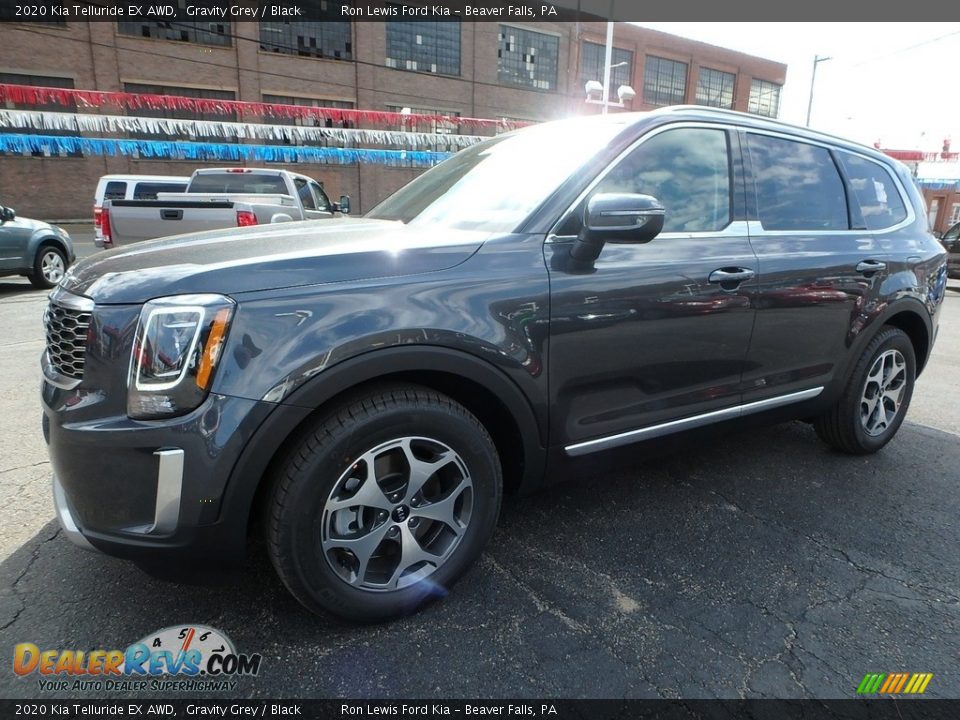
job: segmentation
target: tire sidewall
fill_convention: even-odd
[[[295,576],[306,596],[291,587],[302,603],[313,609],[317,604],[342,616],[364,620],[377,620],[409,614],[425,603],[443,596],[451,585],[479,556],[495,528],[501,497],[500,467],[492,442],[476,421],[438,407],[381,407],[372,415],[348,426],[321,449],[311,454],[301,467],[285,501],[290,511],[281,532],[281,542],[289,548]],[[386,442],[405,436],[420,436],[441,441],[459,454],[471,477],[474,495],[471,518],[464,535],[451,557],[425,579],[407,588],[393,591],[368,591],[352,587],[342,580],[329,565],[322,552],[320,541],[324,506],[336,482],[361,454]]]
[[[850,420],[856,441],[866,450],[872,451],[878,450],[887,444],[896,434],[905,418],[911,401],[916,379],[916,360],[913,346],[908,336],[900,330],[893,329],[886,332],[878,338],[879,342],[873,344],[873,351],[865,353],[866,362],[861,362],[848,393]],[[867,433],[860,419],[860,404],[869,372],[880,355],[891,349],[899,350],[906,362],[908,375],[906,391],[894,422],[879,435],[873,436]]]

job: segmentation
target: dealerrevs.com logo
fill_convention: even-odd
[[[260,654],[240,654],[226,635],[211,627],[196,624],[168,627],[150,634],[122,650],[117,649],[83,650],[41,649],[34,643],[20,643],[14,647],[13,670],[19,677],[37,675],[40,690],[51,691],[233,691],[237,685],[237,677],[258,675],[262,659]]]

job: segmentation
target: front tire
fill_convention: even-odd
[[[874,453],[882,448],[894,437],[903,421],[911,400],[916,376],[916,360],[913,345],[906,333],[895,327],[885,326],[867,346],[854,369],[841,397],[833,407],[814,420],[814,426],[818,435],[824,442],[848,454],[861,455]]]
[[[28,279],[35,288],[48,289],[55,287],[63,277],[67,268],[67,262],[65,254],[57,247],[50,245],[40,247],[34,260],[33,270],[28,275]]]
[[[440,597],[477,558],[495,530],[502,494],[502,473],[496,449],[486,429],[471,413],[448,397],[417,385],[373,388],[340,405],[302,433],[275,474],[267,524],[268,550],[276,571],[291,593],[312,612],[326,611],[350,620],[380,621],[405,615]]]

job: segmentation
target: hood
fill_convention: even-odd
[[[480,246],[488,233],[440,228],[411,227],[397,222],[346,218],[241,228],[233,228],[146,241],[94,255],[74,265],[62,282],[64,290],[89,297],[99,304],[138,304],[155,297],[195,293],[220,293],[226,295],[306,285],[424,273],[446,269],[467,260]]]

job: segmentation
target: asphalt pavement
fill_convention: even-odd
[[[960,284],[952,280],[935,353],[919,383],[907,421],[894,441],[878,455],[859,459],[838,454],[819,442],[810,426],[799,422],[690,436],[654,458],[635,454],[536,496],[506,499],[497,534],[480,562],[441,600],[412,618],[379,626],[352,626],[308,614],[285,592],[262,553],[255,553],[245,574],[227,583],[197,587],[159,582],[124,562],[81,550],[64,539],[52,519],[48,465],[39,426],[38,369],[44,296],[20,280],[0,280],[0,508],[0,656],[0,697],[93,697],[118,693],[41,692],[36,675],[18,679],[8,668],[14,644],[28,641],[48,649],[122,648],[160,627],[201,622],[224,631],[240,651],[264,655],[259,676],[239,679],[234,694],[244,697],[688,697],[851,697],[867,672],[932,672],[926,696],[960,698],[960,421],[956,400],[960,370]]]

